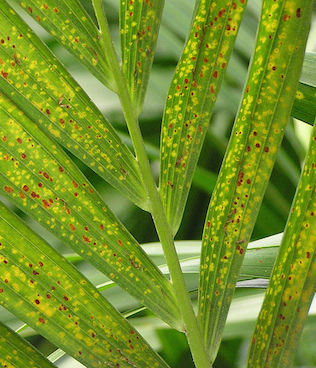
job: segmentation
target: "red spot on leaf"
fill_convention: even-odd
[[[41,324],[45,324],[45,319],[40,317],[39,319],[38,319]]]
[[[288,14],[284,14],[283,17],[283,21],[286,21],[290,19],[290,16]]]
[[[1,70],[1,74],[5,80],[6,79],[8,78],[8,73],[3,71],[4,70]]]
[[[9,193],[9,194],[13,192],[13,188],[8,186],[4,186],[4,190],[8,193]]]
[[[33,11],[31,7],[28,7],[28,10],[32,15]]]
[[[28,192],[29,188],[27,185],[23,185],[22,189],[26,192]]]

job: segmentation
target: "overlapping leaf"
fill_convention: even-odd
[[[0,99],[0,192],[11,201],[54,234],[75,251],[101,271],[106,274],[125,290],[172,325],[179,328],[179,314],[174,297],[173,289],[170,283],[154,265],[136,241],[105,205],[88,181],[72,162],[62,149],[40,130],[36,124],[31,122],[25,114],[3,94]]]
[[[125,75],[130,92],[131,98],[135,108],[137,116],[140,113],[144,100],[149,78],[158,36],[164,4],[164,0],[153,0],[149,1],[139,0],[121,0],[120,5],[120,18],[122,65],[123,71]]]
[[[316,151],[316,124],[315,126],[308,154],[287,225],[265,298],[256,326],[249,355],[248,367],[264,367],[268,365],[272,367],[287,367],[291,366],[306,317],[316,289],[316,169],[315,165]]]
[[[148,204],[146,192],[142,184],[141,176],[135,158],[121,140],[113,128],[70,75],[54,57],[48,49],[3,0],[0,4],[0,88],[45,131],[53,137],[104,179],[121,191],[130,199],[144,209],[148,209]]]
[[[49,361],[38,351],[35,348],[13,331],[1,323],[0,324],[0,365],[3,367],[8,367],[23,368],[27,367],[32,368],[56,368],[56,366]]]
[[[0,304],[9,310],[49,340],[82,363],[87,367],[114,366],[119,367],[167,367],[166,363],[151,349],[138,333],[111,304],[106,301],[86,278],[52,248],[33,232],[15,215],[0,203]],[[32,365],[36,367],[50,367],[54,365],[43,362],[43,365]],[[14,358],[19,359],[22,355],[12,354],[11,363]],[[29,348],[24,350],[24,357],[31,352]],[[13,344],[18,338],[13,336],[9,343]],[[0,351],[5,348],[6,344],[1,344]],[[39,360],[38,356],[34,354],[34,359]],[[24,367],[32,366],[25,363]]]
[[[293,103],[303,60],[313,1],[291,0],[281,0],[273,2],[264,1],[261,20],[257,37],[256,49],[238,116],[236,120],[227,151],[209,207],[204,229],[202,248],[199,293],[199,319],[206,345],[210,350],[211,360],[215,358],[221,338],[226,318],[241,265],[276,157],[277,151],[283,137],[284,131]]]
[[[304,60],[301,77],[293,107],[291,115],[292,116],[298,119],[313,125],[316,114],[316,53],[307,53]]]
[[[246,1],[233,2],[229,0],[222,0],[215,2],[207,0],[199,3],[191,32],[182,56],[179,62],[169,90],[164,113],[161,136],[161,156],[160,191],[167,218],[175,234],[180,224],[194,172],[204,139],[218,92],[234,43],[246,3]]]
[[[78,0],[46,0],[45,2],[37,0],[26,0],[28,1],[12,0],[18,4],[36,21],[71,53],[98,79],[109,88],[115,91],[116,87],[111,71],[108,60],[105,58],[105,54],[100,41],[99,32],[96,26]]]

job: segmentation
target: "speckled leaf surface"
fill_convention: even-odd
[[[22,1],[18,0],[12,0],[22,8],[49,33],[71,53],[98,79],[109,88],[115,91],[116,88],[114,80],[111,74],[111,69],[107,60],[99,38],[99,31],[84,8],[78,0],[26,0]]]
[[[0,363],[1,367],[27,368],[56,368],[56,366],[49,361],[38,351],[30,344],[13,331],[1,323],[0,324]]]
[[[68,262],[52,248],[26,226],[19,218],[0,203],[0,304],[17,316],[42,335],[88,367],[112,366],[121,368],[126,367],[168,367],[146,343],[138,333],[106,299],[102,297],[92,284]],[[0,344],[1,350],[5,344]]]
[[[177,326],[180,319],[171,284],[161,273],[131,235],[102,201],[89,182],[73,163],[60,147],[47,136],[16,106],[5,96],[1,94],[0,113],[0,193],[52,233],[94,266],[107,275],[120,286],[173,326]]]
[[[308,311],[316,290],[316,169],[315,165],[316,153],[316,124],[305,164],[281,245],[268,288],[256,326],[249,354],[248,367],[292,367],[293,361],[296,349]]]
[[[298,119],[313,125],[316,114],[316,53],[306,53],[304,61],[298,89],[294,103],[291,115],[292,116]]]
[[[206,345],[210,347],[211,360],[215,357],[219,346],[226,318],[239,272],[273,166],[276,156],[293,103],[303,60],[313,1],[291,0],[280,0],[276,1],[264,1],[261,20],[257,37],[256,49],[241,105],[207,214],[202,241],[201,266],[199,292],[199,319]]]
[[[140,173],[135,159],[129,150],[119,137],[109,122],[102,116],[100,112],[81,88],[72,78],[62,65],[54,57],[48,49],[20,18],[3,0],[0,5],[0,88],[48,134],[52,136],[99,175],[125,194],[129,199],[144,209],[148,207],[146,192],[142,185]]]
[[[144,100],[153,61],[164,4],[164,0],[121,0],[120,5],[120,27],[122,66],[130,92],[131,98],[136,111],[137,116],[140,113]]]
[[[208,0],[200,0],[198,5],[196,14],[188,40],[170,86],[164,113],[161,134],[161,153],[160,192],[168,220],[175,234],[180,224],[192,180],[193,175],[202,146],[222,79],[224,75],[246,4],[246,0],[239,0],[234,2],[230,0],[222,0],[215,2]]]

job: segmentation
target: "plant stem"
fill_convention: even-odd
[[[146,152],[137,117],[135,113],[127,87],[126,81],[119,64],[110,34],[109,27],[102,6],[102,0],[92,0],[96,16],[99,24],[101,40],[103,44],[108,61],[112,68],[112,73],[116,83],[118,93],[126,121],[134,147],[136,155],[144,182],[147,190],[147,194],[151,204],[151,212],[164,253],[174,287],[175,293],[183,319],[185,327],[185,331],[196,367],[197,368],[211,368],[212,366],[206,352],[201,334],[181,269],[179,261],[174,244],[173,235],[166,218],[162,202],[154,180]]]

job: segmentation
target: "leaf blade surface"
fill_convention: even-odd
[[[41,41],[27,26],[22,20],[5,2],[0,2],[0,53],[1,63],[0,88],[48,134],[50,135],[104,179],[127,196],[131,200],[144,209],[148,209],[148,201],[145,189],[142,184],[141,176],[136,160],[111,125],[102,115],[81,88]]]
[[[1,98],[0,115],[1,120],[0,129],[0,193],[52,233],[103,273],[107,275],[142,303],[144,303],[169,323],[177,325],[180,319],[175,300],[173,289],[170,283],[159,271],[132,236],[103,202],[89,182],[60,147],[47,136],[15,105],[2,93]],[[161,299],[163,294],[163,304]]]
[[[159,29],[164,5],[164,0],[156,1],[129,1],[121,0],[120,5],[120,27],[122,62],[122,68],[127,81],[132,101],[135,107],[137,116],[141,111],[145,96],[157,42]]]
[[[205,222],[202,243],[201,267],[199,293],[199,318],[206,345],[210,347],[211,360],[216,356],[229,307],[239,272],[271,172],[276,158],[277,150],[282,140],[285,128],[292,106],[303,60],[305,44],[309,28],[312,2],[293,1],[281,1],[277,4],[264,0],[261,21],[257,37],[257,44],[243,98],[214,192],[212,197]]]
[[[0,203],[1,272],[0,283],[0,304],[41,334],[87,367],[99,367],[104,364],[112,366],[116,364],[121,367],[137,366],[147,368],[151,366],[162,367],[168,367],[123,317],[95,288],[92,284],[58,253],[33,232],[14,214]]]
[[[115,91],[116,87],[111,71],[108,60],[104,56],[104,51],[101,44],[98,29],[91,19],[89,15],[78,0],[48,0],[44,2],[36,0],[22,1],[18,0],[14,0],[15,3],[20,5],[26,12],[72,54],[98,79],[109,88]]]
[[[216,3],[209,1],[199,1],[190,35],[170,86],[164,112],[161,135],[161,147],[160,191],[167,218],[175,234],[181,221],[192,178],[194,173],[220,85],[230,56],[245,7],[246,1],[236,3],[224,0]]]
[[[263,367],[269,365],[275,367],[286,367],[291,366],[306,317],[316,289],[316,223],[314,214],[316,210],[316,177],[315,168],[316,146],[316,125],[314,130],[305,164],[297,190],[280,249],[271,277],[267,292],[259,315],[253,336],[248,361],[248,367],[256,366]]]

